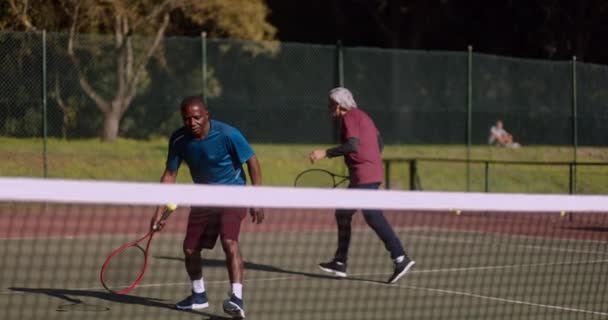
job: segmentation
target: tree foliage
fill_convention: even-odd
[[[162,62],[163,58],[162,50],[164,37],[169,34],[181,34],[195,30],[199,33],[203,30],[216,37],[231,37],[259,41],[274,39],[276,29],[265,20],[269,12],[263,0],[236,0],[232,1],[212,0],[207,1],[191,0],[66,0],[33,2],[29,0],[9,0],[0,7],[0,26],[1,30],[48,31],[67,31],[69,35],[65,51],[76,70],[81,88],[103,114],[104,124],[102,139],[106,141],[113,141],[118,137],[120,120],[130,106],[146,76],[148,63],[154,56]],[[108,81],[98,81],[91,77],[91,66],[82,61],[83,57],[94,56],[95,51],[105,53],[99,60],[105,60],[109,55],[111,62],[98,62],[113,66],[111,89],[108,88]],[[103,42],[93,45],[83,42],[81,34],[104,34],[111,35],[113,42],[110,53],[106,52],[108,46]],[[250,47],[253,52],[273,49],[272,45],[264,46],[263,41]],[[62,110],[66,109],[65,99],[56,94],[54,96]],[[60,87],[55,87],[55,93],[61,92]]]

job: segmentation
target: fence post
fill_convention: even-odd
[[[575,164],[573,163],[569,163],[569,194],[574,194],[574,168]]]
[[[48,177],[48,131],[47,98],[47,76],[46,53],[46,30],[42,30],[42,100],[43,136],[43,177],[46,178]]]
[[[343,50],[342,41],[338,40],[336,43],[336,66],[335,73],[336,71],[335,80],[335,86],[344,87],[344,77],[343,54]],[[340,125],[338,120],[334,118],[333,123],[333,139],[334,143],[340,143]]]
[[[388,160],[384,160],[385,166],[385,189],[389,189],[391,188],[390,177],[390,170],[391,162]]]
[[[343,55],[343,48],[342,41],[338,40],[336,44],[336,86],[344,87],[344,76]]]
[[[572,194],[576,193],[576,176],[577,178],[576,170],[578,143],[578,128],[577,105],[577,83],[576,56],[573,56],[572,63],[572,125],[572,129],[573,147],[574,151],[573,158],[574,164],[571,168],[571,177],[570,175],[571,182],[570,193]]]
[[[472,138],[472,78],[472,47],[470,44],[468,47],[467,72],[467,117],[466,124],[467,122],[466,135],[467,142],[466,151],[466,157],[467,161],[466,168],[466,189],[469,193],[471,186],[471,179],[470,158]]]
[[[416,181],[415,177],[417,176],[417,166],[416,159],[413,159],[409,161],[409,189],[411,190],[415,190],[417,189],[416,185]]]
[[[489,192],[489,161],[485,160],[487,161],[484,161],[485,165],[485,179],[484,189],[486,193]]]
[[[202,94],[205,105],[207,105],[207,42],[207,34],[204,30],[202,33],[201,31],[201,47],[202,69]]]

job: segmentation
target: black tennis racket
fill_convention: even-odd
[[[295,187],[328,188],[334,188],[339,187],[349,181],[349,177],[347,176],[335,174],[327,170],[323,169],[308,169],[298,174],[295,180],[294,185]]]
[[[118,294],[125,294],[133,290],[142,280],[148,264],[148,254],[151,241],[154,235],[159,229],[158,225],[154,225],[152,229],[143,237],[135,241],[123,245],[112,252],[106,259],[102,266],[100,273],[100,281],[104,288],[110,292]],[[176,205],[169,205],[165,208],[160,221],[166,220],[172,212],[176,210]]]

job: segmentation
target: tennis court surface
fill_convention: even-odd
[[[266,190],[245,188],[225,189],[129,184],[104,185],[92,182],[58,188],[43,181],[23,179],[0,179],[0,319],[231,319],[221,309],[230,287],[221,246],[203,253],[205,284],[210,306],[198,311],[179,311],[172,306],[190,293],[191,284],[185,271],[182,247],[189,205],[240,206],[246,203],[266,208],[266,219],[262,225],[252,224],[247,217],[243,223],[240,243],[245,263],[244,299],[247,319],[608,319],[608,197],[560,196],[530,198],[515,194],[490,199],[478,194],[467,194],[381,191],[357,193],[340,190],[273,188]],[[346,278],[336,278],[321,271],[317,265],[332,258],[337,239],[332,203],[339,207],[367,205],[384,209],[388,220],[416,265],[394,285],[385,283],[393,271],[392,263],[382,243],[359,214],[355,215]],[[149,250],[149,264],[142,280],[133,291],[122,295],[109,292],[102,287],[99,278],[101,265],[113,249],[147,234],[155,206],[172,202],[179,205],[163,230],[154,236]],[[529,210],[520,210],[522,202],[532,201]]]

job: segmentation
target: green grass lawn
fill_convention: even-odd
[[[120,140],[115,143],[103,143],[96,139],[71,141],[50,139],[47,145],[48,176],[55,178],[135,181],[148,182],[158,181],[163,170],[168,141],[161,139],[148,141]],[[338,173],[347,173],[341,159],[326,160],[311,166],[306,155],[314,148],[325,148],[329,145],[254,144],[254,148],[262,165],[264,184],[278,186],[290,186],[298,172],[312,167],[325,168]],[[502,165],[491,165],[488,176],[488,187],[491,192],[519,192],[568,193],[568,166]],[[0,137],[0,176],[17,176],[42,177],[44,173],[43,152],[43,143],[41,139],[21,139]],[[471,147],[471,159],[545,162],[572,161],[574,157],[572,147],[540,146],[525,146],[520,149],[506,149],[483,145]],[[423,190],[437,190],[466,191],[466,164],[453,162],[421,162],[417,163],[420,181]],[[441,145],[387,145],[383,153],[384,158],[435,158],[466,159],[467,151],[464,146]],[[608,166],[580,166],[577,170],[577,193],[608,194]],[[579,147],[577,157],[578,162],[608,162],[608,148]],[[396,163],[391,166],[391,187],[401,189],[408,189],[409,172],[407,163]],[[485,171],[483,164],[471,165],[471,190],[482,192],[485,188]],[[182,183],[190,182],[189,174],[185,168],[177,180]]]

